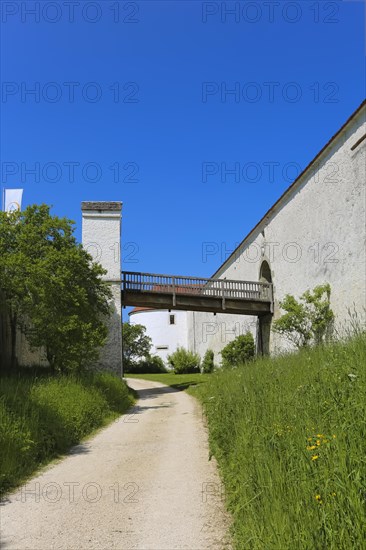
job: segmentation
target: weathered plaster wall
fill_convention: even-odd
[[[275,299],[274,318],[280,316],[279,303],[287,293],[299,296],[307,289],[329,281],[332,290],[331,305],[339,328],[350,320],[346,309],[355,307],[359,315],[363,315],[366,304],[365,285],[366,278],[365,243],[365,221],[366,139],[355,148],[351,149],[365,133],[365,106],[349,123],[317,159],[316,166],[305,173],[298,183],[277,206],[273,207],[268,216],[244,242],[235,255],[222,265],[214,277],[258,281],[262,260],[267,260],[271,268]],[[256,322],[254,318],[234,316],[229,320],[226,316],[201,313],[195,315],[195,325],[191,326],[197,351],[202,355],[209,346],[216,353],[232,338],[228,333],[224,343],[219,325],[231,326],[237,322],[249,322],[253,328]],[[271,353],[287,347],[285,340],[272,334],[270,344]],[[205,342],[202,336],[206,332],[208,322],[216,322],[219,328]]]
[[[220,352],[225,345],[236,337],[249,331],[256,337],[256,332],[257,318],[250,316],[226,314],[218,314],[199,312],[187,312],[188,318],[188,345],[189,349],[198,353],[203,357],[206,350],[210,349],[214,351],[214,358],[215,364],[219,365],[221,361]]]
[[[48,366],[45,349],[43,348],[31,349],[26,337],[26,334],[16,327],[15,354],[17,364],[21,366]],[[0,295],[0,368],[10,368],[11,364],[11,326],[9,312],[5,304],[4,297]],[[27,328],[28,332],[30,330],[28,326]]]
[[[16,355],[19,365],[24,366],[48,366],[49,364],[46,355],[46,350],[42,348],[31,349],[25,334],[19,330],[17,330],[16,343]]]
[[[83,247],[92,255],[93,259],[101,264],[108,271],[103,279],[109,282],[113,296],[111,301],[112,309],[112,314],[108,322],[109,335],[106,343],[100,354],[100,358],[95,367],[111,370],[120,373],[122,368],[121,313],[121,266],[120,251],[122,202],[82,202],[82,239]]]

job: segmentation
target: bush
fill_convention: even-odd
[[[294,296],[287,294],[282,302],[280,302],[280,306],[286,313],[282,315],[279,319],[273,321],[272,328],[273,331],[285,336],[288,340],[298,348],[305,347],[311,344],[318,345],[329,340],[332,333],[334,321],[334,314],[330,307],[330,302],[331,288],[329,284],[316,286],[312,291],[308,290],[301,295],[299,301],[294,298]]]
[[[222,358],[222,367],[237,367],[247,362],[253,358],[255,354],[255,347],[253,335],[249,331],[244,335],[240,335],[231,342],[225,346],[221,352]]]
[[[150,356],[136,363],[130,363],[125,369],[125,373],[143,374],[158,373],[166,373],[167,370],[162,359],[158,356]]]
[[[200,358],[198,354],[193,352],[189,351],[182,347],[178,347],[176,351],[167,357],[168,362],[173,369],[175,374],[183,374],[200,373]]]
[[[201,367],[202,373],[212,373],[214,369],[214,353],[212,350],[208,349],[205,354],[202,363]]]

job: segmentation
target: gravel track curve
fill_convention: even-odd
[[[47,468],[5,499],[1,506],[1,550],[105,550],[114,549],[167,550],[179,549],[202,550],[231,550],[229,535],[230,518],[225,511],[222,487],[214,458],[209,462],[207,431],[200,406],[194,398],[185,393],[155,382],[130,378],[129,385],[138,391],[139,400],[131,410],[89,440],[73,448],[65,458]]]

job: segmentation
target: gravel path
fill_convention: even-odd
[[[221,485],[214,460],[208,461],[207,433],[198,403],[189,395],[154,382],[131,379],[128,384],[138,391],[140,399],[129,415],[124,415],[90,440],[74,448],[66,458],[48,468],[7,499],[1,506],[1,550],[49,550],[53,549],[76,550],[120,549],[163,550],[183,549],[198,550],[230,549],[227,536],[229,520],[224,510]]]

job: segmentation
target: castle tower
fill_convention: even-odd
[[[103,277],[110,285],[112,293],[112,314],[108,322],[109,334],[105,346],[101,351],[97,367],[113,371],[122,374],[122,357],[121,306],[121,260],[120,256],[121,238],[121,220],[122,202],[106,202],[82,202],[82,243],[84,247],[96,262],[100,263],[107,272]]]

